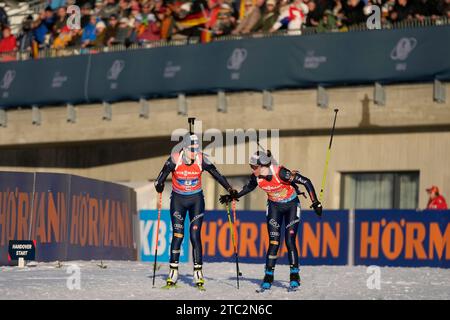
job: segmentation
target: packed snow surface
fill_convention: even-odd
[[[269,292],[257,293],[263,274],[264,265],[250,264],[240,264],[241,275],[239,291],[236,282],[236,263],[204,263],[204,271],[206,292],[201,292],[193,286],[192,264],[180,264],[179,288],[167,290],[160,288],[165,284],[168,268],[167,264],[160,264],[156,273],[155,287],[152,286],[153,266],[148,263],[128,261],[102,261],[106,268],[100,268],[100,261],[71,261],[59,263],[38,263],[31,267],[20,268],[16,267],[0,267],[0,299],[166,299],[170,300],[185,299],[221,299],[238,300],[255,299],[259,300],[290,299],[298,300],[315,299],[450,299],[450,269],[428,268],[398,268],[382,267],[376,272],[364,266],[301,266],[302,287],[296,292],[287,292],[290,268],[286,265],[277,265],[275,272],[275,283]],[[379,274],[379,287],[376,279]]]

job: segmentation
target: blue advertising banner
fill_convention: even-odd
[[[140,255],[141,261],[152,262],[153,264],[155,257],[155,247],[157,231],[157,222],[158,210],[139,210],[140,223]],[[171,222],[170,214],[169,210],[162,210],[161,214],[158,241],[158,262],[169,262],[170,256],[170,246],[173,232]],[[190,239],[189,232],[189,223],[188,219],[185,219],[185,232],[180,255],[180,262],[188,262],[190,256],[189,243]]]
[[[70,217],[68,221],[68,246],[67,259],[71,260],[82,259],[103,259],[126,260],[135,260],[133,233],[133,215],[136,214],[135,209],[136,204],[131,202],[130,189],[121,185],[90,179],[75,176],[71,176],[70,189]]]
[[[33,194],[34,173],[0,172],[0,265],[5,265],[9,264],[8,249],[9,240],[32,240],[30,234],[31,209]]]
[[[133,232],[133,219],[136,214],[136,202],[133,190],[122,185],[70,175],[47,173],[28,173],[0,172],[0,265],[9,264],[7,253],[9,240],[33,240],[36,244],[36,261],[108,259],[117,260],[136,260],[135,244]]]
[[[348,211],[338,210],[336,211],[324,211],[323,217],[319,219],[313,211],[302,211],[300,224],[297,239],[297,245],[301,265],[346,265],[348,260]],[[269,240],[265,211],[238,211],[236,228],[239,258],[242,263],[265,263],[267,249],[269,244]],[[208,211],[205,216],[202,232],[203,252],[205,261],[216,262],[233,261],[234,252],[227,215],[226,211]],[[287,250],[284,240],[284,236],[282,232],[282,240],[278,255],[279,257],[277,263],[288,264]]]
[[[31,225],[31,239],[36,240],[36,260],[41,261],[56,261],[67,255],[68,236],[67,238],[69,211],[69,192],[70,176],[64,174],[42,173],[36,173],[34,198],[32,212],[33,219]]]
[[[402,266],[415,267],[420,267],[424,266],[450,268],[450,218],[449,211],[384,210],[355,210],[355,243],[354,260],[356,265]]]
[[[56,58],[0,63],[0,108],[36,105],[131,100],[164,96],[173,96],[178,93],[193,94],[215,93],[219,90],[230,91],[253,90],[257,91],[290,88],[314,87],[318,85],[335,86],[354,84],[415,82],[419,81],[450,80],[450,41],[442,41],[450,38],[450,25],[402,29],[330,33],[296,36],[280,36],[213,42],[213,43],[154,48]]]

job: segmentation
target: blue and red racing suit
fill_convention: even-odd
[[[281,166],[271,165],[270,168],[271,174],[267,176],[262,176],[256,177],[253,173],[250,177],[248,182],[238,194],[237,197],[241,197],[251,192],[258,186],[267,193],[268,197],[266,215],[266,219],[269,237],[269,245],[266,257],[266,269],[274,269],[276,262],[279,248],[283,222],[284,219],[285,239],[289,262],[292,267],[298,267],[298,253],[296,245],[296,237],[301,216],[301,211],[300,202],[298,198],[298,189],[297,184],[304,185],[313,203],[317,202],[317,196],[312,182],[307,178],[295,171],[291,171]]]
[[[219,182],[228,192],[232,189],[225,177],[221,175],[215,166],[201,153],[197,153],[194,160],[190,161],[184,157],[184,150],[169,157],[161,171],[155,183],[158,192],[162,192],[165,180],[171,172],[172,174],[172,191],[170,205],[170,210],[173,233],[171,244],[170,263],[179,263],[180,250],[184,235],[184,221],[188,211],[190,222],[190,239],[193,251],[193,263],[201,266],[202,262],[201,228],[205,209],[204,196],[202,190],[202,185],[201,176],[203,171],[209,172],[217,182]]]

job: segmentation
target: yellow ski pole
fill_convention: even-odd
[[[230,210],[229,205],[230,204],[226,203],[227,214],[229,223],[230,230],[230,234],[232,239],[232,242],[234,249],[235,256],[236,270],[237,289],[239,289],[239,273],[240,275],[238,256],[236,244],[235,235],[233,231],[233,224],[231,218]]]
[[[331,154],[331,149],[334,133],[337,115],[339,109],[334,109],[335,115],[333,125],[331,132],[330,140],[327,152],[325,166],[322,181],[321,187],[319,195],[319,200],[321,203],[323,199],[323,195],[326,181],[328,166]]]

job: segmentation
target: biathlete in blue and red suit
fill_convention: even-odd
[[[280,245],[281,229],[284,219],[285,227],[285,240],[288,251],[288,257],[290,265],[290,287],[295,288],[300,285],[298,254],[296,243],[296,237],[301,215],[301,211],[300,202],[298,196],[299,192],[297,184],[302,184],[306,189],[312,202],[312,207],[319,216],[322,214],[322,206],[318,199],[313,185],[309,179],[300,174],[296,171],[291,171],[284,167],[275,164],[271,156],[270,152],[257,151],[250,159],[250,165],[252,169],[252,173],[249,180],[242,190],[235,195],[231,194],[223,195],[219,198],[221,203],[226,203],[239,198],[251,192],[258,186],[267,193],[268,198],[266,216],[269,238],[269,246],[267,252],[265,270],[265,274],[262,285],[262,289],[270,289],[274,278],[274,270],[277,258],[278,250]]]
[[[202,254],[201,231],[202,224],[205,208],[205,203],[202,188],[201,176],[203,171],[209,172],[215,180],[221,184],[230,194],[236,195],[237,191],[232,188],[226,179],[199,149],[199,143],[197,135],[191,135],[184,138],[185,144],[183,148],[180,152],[172,154],[165,163],[155,183],[155,188],[158,193],[162,193],[164,189],[164,183],[169,174],[172,173],[172,189],[170,207],[170,211],[173,234],[170,251],[170,266],[169,275],[167,279],[167,286],[171,286],[176,284],[178,277],[178,268],[181,246],[184,236],[184,222],[188,211],[189,212],[190,226],[190,240],[192,245],[194,268],[194,281],[197,286],[202,286],[204,282],[202,270]]]

